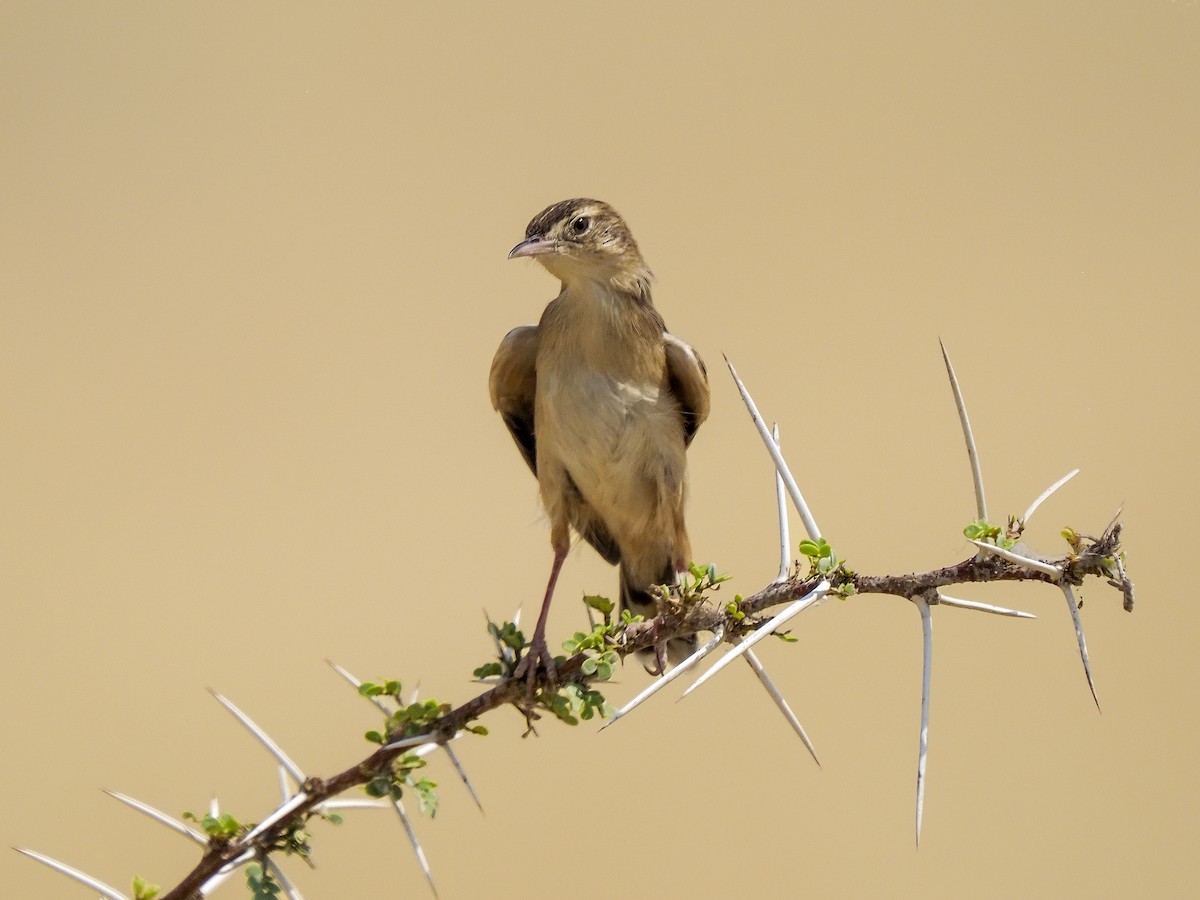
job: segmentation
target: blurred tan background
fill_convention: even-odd
[[[170,812],[203,808],[214,791],[230,811],[255,821],[275,802],[272,763],[204,690],[226,692],[315,774],[331,774],[365,754],[374,716],[323,664],[329,656],[363,677],[398,677],[450,702],[474,695],[468,673],[490,656],[482,618],[535,610],[551,557],[533,482],[486,398],[487,366],[506,329],[535,319],[558,287],[538,266],[504,259],[542,206],[575,195],[602,197],[624,212],[658,278],[655,298],[669,325],[710,360],[715,411],[692,448],[692,542],[750,592],[775,574],[772,469],[719,361],[728,353],[783,437],[825,534],[860,571],[896,573],[954,562],[970,551],[960,531],[973,514],[969,473],[936,339],[948,341],[975,421],[994,519],[1017,511],[1073,465],[1084,472],[1033,520],[1032,542],[1056,553],[1063,524],[1098,532],[1122,501],[1139,607],[1127,616],[1114,592],[1090,584],[1083,613],[1104,714],[1092,707],[1061,595],[1032,585],[958,592],[1038,612],[1032,623],[937,609],[931,745],[923,845],[912,845],[921,649],[918,615],[899,600],[871,597],[822,606],[761,654],[814,737],[825,767],[815,767],[743,665],[678,706],[673,692],[607,732],[548,724],[529,741],[512,710],[488,717],[492,736],[459,745],[487,809],[481,817],[441,760],[442,812],[418,825],[443,898],[513,895],[1065,897],[1196,895],[1198,610],[1192,584],[1200,224],[1200,6],[1151,0],[1142,3],[866,4],[4,4],[0,11],[2,480],[3,726],[0,846],[33,846],[124,888],[134,872],[171,885],[196,858],[192,846],[101,795],[120,789]],[[359,813],[340,829],[316,828],[317,872],[289,865],[309,897],[423,896],[422,878],[392,815]],[[614,590],[615,574],[586,549],[570,557],[550,627],[560,638],[583,622],[579,594]],[[83,897],[90,893],[6,849],[0,856],[5,897]],[[622,701],[646,681],[629,669],[609,695]]]

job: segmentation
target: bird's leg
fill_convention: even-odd
[[[647,665],[643,662],[644,667],[650,676],[657,677],[664,675],[667,669],[668,659],[668,647],[666,641],[657,640],[657,624],[653,626],[656,639],[653,645],[654,661],[654,667]],[[679,585],[687,568],[686,564],[681,559],[677,559],[673,565],[672,581],[667,582],[665,586]],[[656,603],[659,614],[665,611],[661,603]],[[657,616],[654,621],[657,622]]]
[[[528,686],[527,701],[531,706],[537,683],[537,674],[539,661],[544,669],[550,686],[554,688],[556,681],[556,669],[553,656],[549,651],[545,636],[545,632],[548,614],[559,573],[568,551],[569,545],[555,548],[555,555],[547,587],[535,629],[526,654],[513,673],[513,679],[526,678]]]

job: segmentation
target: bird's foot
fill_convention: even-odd
[[[654,643],[652,647],[638,649],[637,654],[645,669],[651,676],[658,677],[665,673],[667,666],[667,642],[658,640],[659,623],[660,619],[656,617],[645,621],[632,623],[627,627],[625,633],[627,638],[639,637],[646,634],[654,637]]]
[[[658,641],[653,646],[653,666],[649,665],[643,659],[643,665],[648,674],[654,677],[662,676],[666,672],[667,664],[667,643],[664,641]]]
[[[544,635],[535,635],[513,673],[512,680],[517,681],[524,679],[526,683],[526,708],[532,708],[537,689],[539,666],[545,673],[545,681],[552,692],[557,686],[557,672],[555,660],[548,647]]]

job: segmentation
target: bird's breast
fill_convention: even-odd
[[[684,460],[683,432],[677,406],[669,393],[657,382],[619,379],[600,372],[576,369],[539,379],[536,412],[539,452],[545,462],[561,466],[591,503],[601,509],[620,507],[630,510],[647,506],[660,485],[682,485]]]

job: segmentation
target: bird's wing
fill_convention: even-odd
[[[537,471],[536,434],[535,429],[536,359],[538,342],[537,327],[532,325],[518,327],[509,332],[501,343],[493,360],[489,378],[489,390],[493,407],[500,413],[522,456],[536,477]],[[620,561],[620,551],[604,524],[595,516],[585,514],[582,518],[586,523],[581,534],[607,562],[614,565]],[[587,505],[581,497],[578,502]]]
[[[536,443],[534,423],[536,384],[536,360],[538,341],[537,326],[525,325],[513,329],[503,339],[493,359],[489,379],[489,388],[492,405],[501,415],[525,461],[536,476]]]
[[[706,368],[701,358],[689,344],[664,331],[668,382],[671,391],[679,403],[683,417],[685,436],[685,445],[689,445],[699,427],[707,418],[710,408],[710,393]]]

